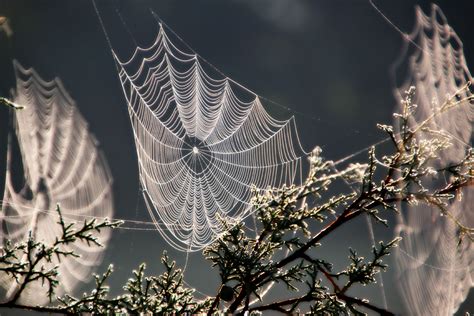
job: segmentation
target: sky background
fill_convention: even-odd
[[[137,43],[147,47],[156,37],[157,25],[149,10],[154,11],[197,52],[231,78],[265,97],[291,108],[289,112],[265,102],[266,110],[279,117],[286,118],[295,115],[304,148],[308,151],[317,145],[323,147],[323,155],[329,159],[338,160],[385,137],[375,126],[378,122],[391,123],[396,103],[393,97],[389,69],[402,48],[402,37],[364,0],[314,0],[310,1],[272,0],[205,0],[198,1],[96,0],[114,48],[123,59],[129,56]],[[126,105],[110,50],[90,1],[49,1],[0,0],[0,14],[9,17],[14,36],[8,38],[0,33],[0,95],[7,96],[14,85],[12,59],[17,59],[24,67],[34,67],[44,79],[60,78],[80,109],[107,158],[114,178],[114,192],[117,218],[149,221],[149,217],[139,192],[137,161]],[[156,232],[147,232],[116,230],[104,257],[104,264],[97,270],[103,272],[107,263],[114,262],[115,272],[110,282],[117,290],[141,262],[147,262],[151,274],[160,271],[159,255],[165,250],[183,266],[186,256],[171,249]],[[474,8],[474,2],[467,1],[436,1],[463,42],[468,65],[474,64],[473,20],[468,15]],[[351,245],[362,252],[369,250],[367,227],[363,219],[340,231],[328,243],[326,254],[334,257],[336,264],[342,264],[347,256],[347,246]],[[405,32],[410,31],[414,21],[414,6],[419,3],[425,10],[429,8],[429,1],[396,1],[384,0],[376,2],[386,15]],[[198,254],[192,254],[185,274],[188,282],[204,293],[215,294],[217,275]],[[0,179],[4,180],[6,140],[9,132],[7,108],[0,108]],[[402,312],[402,307],[396,293],[394,273],[388,272],[384,276],[389,305],[393,311]],[[376,302],[381,302],[377,286],[356,293],[367,294]],[[390,239],[393,231],[383,228],[376,228],[377,239]],[[474,310],[474,295],[471,295],[462,310]],[[122,25],[117,10],[121,14],[130,32]],[[0,187],[3,193],[3,180]]]

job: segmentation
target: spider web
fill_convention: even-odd
[[[453,221],[441,216],[437,208],[422,204],[415,206],[409,206],[409,210],[401,215],[398,229],[399,235],[403,237],[399,249],[395,252],[399,278],[400,291],[410,314],[423,315],[444,315],[453,314],[465,299],[470,289],[474,284],[474,271],[473,266],[474,254],[471,243],[467,240],[458,248],[458,231]],[[472,79],[464,57],[462,43],[439,8],[433,4],[431,15],[425,15],[419,6],[416,11],[417,22],[413,32],[406,37],[407,41],[402,55],[395,66],[397,71],[404,72],[407,76],[405,81],[395,89],[396,98],[401,100],[404,93],[411,86],[417,87],[413,102],[417,105],[416,118],[410,123],[414,126],[438,111],[449,96],[453,96]],[[474,111],[467,101],[455,108],[435,116],[430,127],[434,130],[440,130],[453,138],[453,145],[439,154],[438,161],[431,163],[435,169],[461,160],[470,146],[474,116]],[[469,227],[474,225],[473,203],[474,197],[474,189],[467,188],[462,199],[448,206],[449,212],[463,224]],[[465,90],[457,96],[460,101],[472,94]],[[419,139],[432,137],[421,133]],[[410,51],[410,45],[415,51]]]
[[[31,234],[34,239],[51,244],[61,233],[61,229],[57,223],[57,216],[52,216],[56,203],[60,205],[66,224],[77,221],[81,222],[86,217],[111,217],[113,213],[112,181],[106,161],[97,148],[97,142],[89,132],[87,123],[78,111],[75,104],[58,79],[49,82],[42,80],[33,68],[26,69],[14,60],[16,83],[15,103],[25,106],[23,110],[15,111],[15,127],[23,164],[25,185],[18,193],[12,182],[13,175],[12,160],[12,144],[8,145],[8,152],[5,189],[0,217],[2,231],[0,238],[2,245],[8,238],[14,244],[25,240]],[[66,251],[72,251],[81,256],[62,258],[60,264],[57,258],[53,258],[52,263],[47,265],[48,269],[58,264],[58,274],[59,285],[56,292],[58,296],[72,291],[79,283],[88,280],[94,267],[100,263],[104,248],[79,243],[67,246]],[[47,286],[39,280],[29,284],[19,299],[28,303],[43,304],[47,302]],[[18,283],[10,277],[5,276],[0,279],[0,284],[7,292],[7,296],[14,295],[18,288]],[[109,239],[110,231],[106,230],[100,234],[99,241],[105,246]]]
[[[209,244],[225,229],[220,218],[224,218],[231,222],[239,222],[252,213],[251,197],[252,191],[292,184],[301,173],[302,157],[307,157],[298,139],[294,116],[288,120],[277,120],[267,113],[257,95],[225,76],[213,76],[211,69],[206,69],[206,64],[196,53],[188,53],[178,48],[170,39],[160,22],[157,37],[153,44],[146,48],[138,47],[128,61],[121,61],[113,51],[119,70],[119,76],[128,105],[129,115],[133,129],[138,159],[140,180],[148,210],[159,232],[170,245],[182,251],[197,251]]]

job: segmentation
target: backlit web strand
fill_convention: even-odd
[[[149,48],[137,48],[129,60],[123,62],[113,53],[119,68],[119,76],[127,102],[137,150],[140,177],[148,210],[159,231],[171,246],[183,251],[198,251],[213,241],[224,229],[219,218],[237,222],[252,213],[250,201],[253,188],[260,190],[292,184],[301,173],[302,160],[306,155],[298,139],[295,120],[276,120],[266,112],[259,98],[227,77],[215,78],[211,76],[198,55],[186,53],[174,45],[160,23],[157,38]]]

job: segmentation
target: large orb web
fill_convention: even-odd
[[[14,113],[15,129],[24,171],[24,186],[20,191],[15,188],[13,178],[21,175],[14,174],[12,166],[13,153],[13,147],[9,144],[8,151],[5,191],[2,204],[0,240],[2,244],[8,239],[15,243],[25,240],[31,234],[36,240],[51,244],[61,232],[56,211],[56,204],[60,205],[66,223],[77,222],[80,226],[84,219],[111,217],[113,213],[112,178],[105,160],[97,147],[98,143],[88,130],[88,125],[59,80],[45,81],[32,69],[25,69],[15,60],[14,65],[16,77],[15,103],[23,105],[24,109]],[[67,248],[81,257],[61,258],[60,265],[56,257],[50,266],[59,265],[59,284],[56,294],[71,293],[79,283],[90,280],[91,271],[100,263],[104,248],[77,243]],[[38,281],[30,284],[20,296],[20,300],[32,304],[43,304],[47,302],[47,286]],[[18,283],[6,275],[0,279],[1,286],[5,289],[7,297],[14,295],[18,289]],[[102,230],[98,237],[101,243],[107,246],[110,230]]]
[[[409,314],[418,315],[451,315],[457,310],[474,284],[474,249],[472,243],[467,240],[458,248],[458,230],[452,221],[440,215],[439,209],[422,204],[409,206],[403,211],[398,228],[399,235],[403,237],[395,257],[398,270],[400,290]],[[419,7],[416,11],[417,21],[404,50],[396,65],[396,71],[407,79],[394,90],[399,101],[410,86],[416,87],[413,103],[418,105],[415,116],[411,123],[412,127],[438,112],[449,96],[453,96],[457,92],[472,79],[464,57],[462,42],[447,22],[446,18],[438,7],[433,5],[431,15],[425,15]],[[463,102],[450,110],[435,116],[430,126],[431,130],[440,130],[452,137],[453,145],[440,153],[438,158],[430,164],[435,169],[461,160],[472,143],[474,108],[469,102]],[[457,200],[448,206],[448,211],[463,224],[470,227],[474,226],[474,190],[468,187],[464,192],[462,200]],[[472,95],[469,91],[465,90],[458,95],[458,101]],[[437,183],[427,184],[433,189],[443,183],[444,179],[438,178]],[[419,139],[433,137],[428,134],[419,133]],[[398,112],[402,110],[400,104]]]
[[[252,213],[250,201],[253,187],[259,190],[291,184],[300,177],[302,158],[306,156],[299,141],[294,117],[287,120],[277,120],[267,113],[257,95],[216,71],[194,53],[188,53],[173,43],[161,24],[156,39],[150,47],[137,49],[129,60],[123,62],[114,54],[119,70],[119,75],[128,106],[138,157],[140,179],[149,212],[158,230],[169,244],[182,251],[198,251],[211,242],[224,230],[220,218],[236,222]]]

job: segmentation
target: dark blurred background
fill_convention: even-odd
[[[196,51],[230,77],[261,95],[291,108],[288,113],[269,103],[264,104],[269,112],[280,117],[295,115],[303,145],[308,151],[319,144],[326,158],[337,160],[384,138],[375,126],[377,122],[391,123],[396,103],[393,97],[389,68],[399,54],[403,38],[364,0],[209,0],[193,1],[171,0],[96,0],[114,48],[123,59],[129,56],[136,44],[147,47],[156,37],[157,23],[150,13],[151,8]],[[45,80],[60,77],[99,141],[111,168],[114,179],[116,218],[150,221],[139,191],[136,155],[125,101],[111,54],[91,1],[50,1],[0,0],[0,16],[8,17],[14,34],[9,38],[0,32],[0,95],[7,97],[14,86],[12,59],[16,59],[26,67],[34,67]],[[186,255],[175,251],[165,243],[156,231],[115,230],[99,272],[103,272],[108,263],[113,262],[116,270],[111,280],[115,295],[134,269],[145,260],[150,273],[160,272],[159,256],[164,249],[183,266],[186,260]],[[452,26],[464,42],[468,65],[474,64],[473,20],[468,14],[474,7],[474,1],[435,1],[443,10]],[[330,240],[326,253],[341,265],[346,261],[348,245],[367,253],[369,237],[365,220],[361,220],[340,231]],[[198,254],[190,254],[185,279],[201,292],[215,294],[218,276]],[[409,33],[415,20],[413,7],[418,4],[428,11],[430,1],[395,1],[383,0],[376,3],[401,30]],[[8,109],[0,107],[0,193],[3,188],[7,134],[12,131],[8,124]],[[403,313],[396,287],[396,280],[393,269],[383,275],[390,310]],[[375,286],[354,293],[367,296],[381,305],[380,290]],[[393,232],[389,229],[376,228],[376,240],[390,238]],[[474,297],[472,293],[460,311],[474,310]],[[124,27],[117,10],[123,18],[130,32]]]

